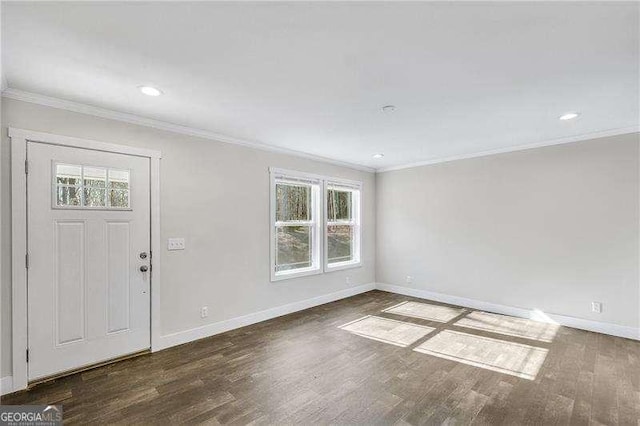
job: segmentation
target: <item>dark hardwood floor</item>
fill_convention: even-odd
[[[563,327],[559,328],[551,342],[511,336],[454,325],[466,312],[445,323],[380,311],[407,300],[421,300],[378,291],[367,293],[159,352],[115,363],[39,385],[28,391],[2,397],[2,404],[63,404],[65,421],[69,423],[101,423],[314,424],[486,424],[524,425],[579,424],[640,425],[640,342]],[[488,337],[487,345],[512,342],[517,351],[532,348],[547,355],[533,380],[470,365],[464,359],[489,356],[491,350],[458,344],[460,362],[413,350],[438,334],[479,341],[474,336]],[[356,335],[339,327],[367,314],[435,328],[406,348]],[[498,354],[496,364],[510,362]],[[509,364],[514,371],[522,366]]]

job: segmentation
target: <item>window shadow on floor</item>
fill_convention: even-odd
[[[535,380],[544,363],[549,351],[548,344],[552,342],[559,328],[557,324],[542,322],[456,307],[413,301],[405,301],[380,311],[382,316],[365,316],[338,328],[366,338],[412,350],[418,353],[437,357],[530,380]]]

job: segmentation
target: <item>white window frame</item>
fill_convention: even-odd
[[[360,182],[332,178],[324,181],[324,205],[323,209],[324,213],[324,249],[325,253],[324,260],[324,268],[325,272],[335,271],[358,267],[362,266],[361,257],[361,223],[362,183]],[[349,225],[353,227],[353,259],[348,261],[341,262],[329,263],[328,250],[328,236],[327,227],[333,225]],[[328,214],[328,192],[330,188],[334,188],[352,192],[352,207],[352,219],[349,221],[329,221]]]
[[[270,189],[270,237],[271,281],[277,281],[299,277],[319,274],[323,272],[322,263],[323,256],[322,231],[323,222],[322,217],[319,213],[319,206],[322,204],[320,200],[321,193],[323,189],[323,181],[319,176],[300,172],[271,168],[270,173],[271,188]],[[311,229],[311,266],[309,267],[276,272],[277,245],[277,234],[276,227],[290,225],[308,225]],[[290,184],[309,183],[311,186],[311,204],[310,208],[311,216],[311,220],[307,221],[286,222],[282,223],[276,221],[276,186],[277,182],[292,183]]]
[[[363,186],[362,182],[336,178],[321,175],[270,167],[270,274],[272,282],[358,267],[362,266],[361,256],[362,238],[362,198]],[[276,272],[276,228],[278,224],[276,220],[276,182],[282,181],[294,183],[307,181],[319,184],[312,191],[311,221],[299,222],[312,226],[312,267]],[[329,186],[342,187],[353,192],[352,201],[353,220],[348,223],[354,226],[354,257],[351,261],[328,264],[328,243],[327,226],[334,223],[328,221],[328,209],[327,195]]]

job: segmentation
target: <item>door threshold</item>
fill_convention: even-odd
[[[107,365],[144,355],[150,354],[151,352],[150,348],[144,350],[121,356],[81,367],[64,371],[47,377],[37,379],[28,383],[27,390],[30,390],[34,387],[49,382],[75,374],[98,368]]]

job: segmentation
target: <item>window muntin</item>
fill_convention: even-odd
[[[320,187],[320,182],[312,179],[302,179],[284,176],[275,176],[273,185],[274,221],[273,225],[274,241],[272,272],[272,278],[277,279],[320,272],[320,256],[318,206]]]
[[[360,264],[360,219],[359,215],[360,209],[360,186],[327,181],[326,186],[326,246],[326,269],[354,266]]]
[[[54,164],[54,208],[118,209],[130,209],[130,171],[100,167],[81,165],[61,164]]]

